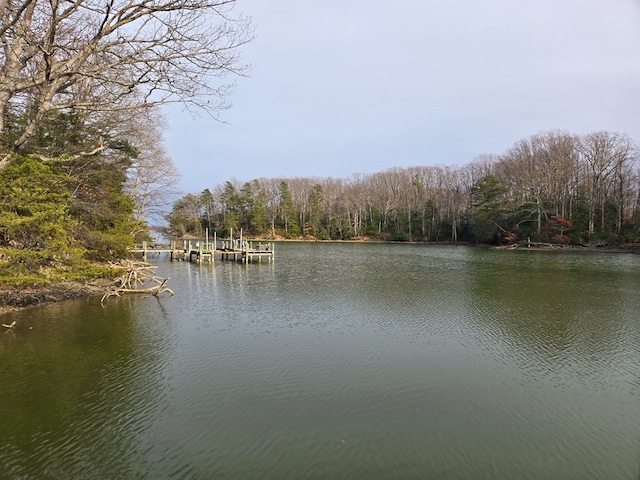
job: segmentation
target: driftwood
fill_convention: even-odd
[[[2,324],[2,327],[4,327],[8,329],[13,329],[15,327],[16,323],[16,321],[14,321],[10,324]]]
[[[104,295],[101,300],[101,304],[108,298],[112,296],[120,297],[124,294],[144,294],[157,296],[163,293],[167,293],[174,295],[173,291],[165,285],[169,278],[164,278],[157,277],[154,273],[155,267],[145,262],[127,261],[120,266],[125,268],[125,272]],[[146,286],[150,283],[154,284],[151,286]]]
[[[527,241],[525,242],[514,243],[500,248],[505,249],[535,249],[542,250],[565,249],[585,249],[585,247],[580,245],[563,244],[557,243],[533,242]]]

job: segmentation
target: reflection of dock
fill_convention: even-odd
[[[253,242],[238,240],[229,240],[220,242],[215,240],[211,242],[199,242],[183,241],[181,246],[175,241],[168,244],[159,244],[144,242],[129,250],[133,253],[141,253],[146,261],[150,255],[168,254],[171,260],[182,260],[199,263],[208,262],[213,263],[217,257],[221,260],[230,260],[246,262],[258,261],[262,262],[263,258],[270,263],[274,258],[274,252],[273,243],[261,242]]]

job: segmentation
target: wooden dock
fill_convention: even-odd
[[[274,243],[236,240],[206,242],[196,241],[172,242],[168,244],[158,244],[145,242],[130,249],[130,253],[142,254],[145,261],[152,255],[168,254],[171,261],[186,261],[198,263],[213,263],[215,259],[240,261],[246,263],[256,261],[260,262],[264,259],[269,262],[274,261]]]

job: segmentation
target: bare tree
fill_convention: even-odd
[[[160,128],[162,126],[157,124],[161,115],[157,111],[155,117],[135,115],[131,119],[131,124],[128,131],[122,132],[121,137],[127,139],[137,151],[137,155],[133,156],[130,167],[127,172],[126,192],[133,198],[136,206],[136,221],[141,225],[145,222],[153,220],[160,220],[166,215],[168,207],[180,193],[176,186],[181,176],[179,171],[165,150]]]
[[[633,144],[628,136],[621,134],[601,131],[589,134],[582,137],[578,147],[582,161],[586,164],[586,181],[589,194],[589,222],[588,229],[590,236],[594,233],[597,216],[599,216],[600,230],[605,231],[605,215],[606,203],[609,198],[609,192],[618,189],[623,192],[624,186],[616,187],[615,180],[624,180],[625,167],[635,160]],[[618,217],[618,229],[621,222],[623,205],[618,205],[619,212]],[[619,196],[615,200],[621,201]]]
[[[30,110],[27,121],[11,142],[14,150],[20,150],[37,130],[39,124],[48,112],[69,109],[85,112],[127,110],[174,102],[203,109],[215,117],[220,110],[227,107],[225,97],[233,83],[221,79],[231,74],[244,74],[248,68],[240,62],[239,47],[253,39],[250,24],[245,16],[232,16],[235,0],[109,0],[99,3],[89,0],[0,0],[0,41],[3,47],[0,53],[0,136],[6,132],[9,115]]]
[[[551,204],[553,214],[557,216],[566,217],[571,215],[571,201],[578,193],[578,182],[580,170],[579,160],[576,147],[578,140],[576,136],[563,131],[556,130],[543,133],[533,137],[538,144],[539,160],[542,164],[541,172],[544,177],[544,188],[545,196]]]

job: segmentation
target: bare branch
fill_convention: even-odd
[[[235,0],[144,0],[135,3],[128,0],[111,0],[100,4],[87,0],[76,0],[60,3],[56,0],[24,0],[0,21],[0,38],[5,49],[0,56],[0,112],[6,113],[19,102],[35,110],[15,144],[16,149],[22,148],[34,133],[46,112],[64,109],[82,109],[88,112],[115,109],[137,109],[166,103],[179,102],[201,109],[216,119],[219,112],[228,107],[225,100],[234,82],[219,83],[221,78],[246,75],[249,66],[241,64],[239,49],[253,39],[250,22],[246,17],[231,15]],[[0,13],[8,12],[12,7],[9,0],[1,0]],[[0,136],[4,133],[6,118],[0,117]]]

